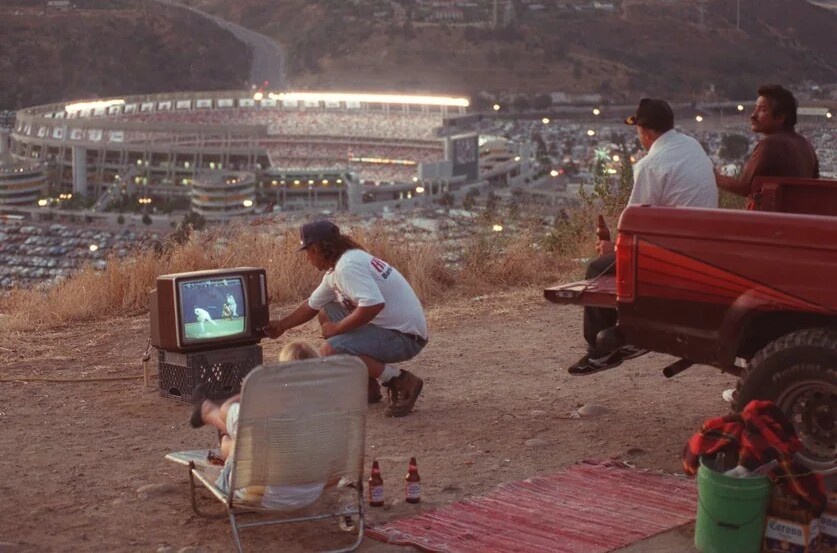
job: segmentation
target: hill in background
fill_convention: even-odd
[[[249,54],[246,47],[227,32],[184,10],[164,8],[155,3],[102,0],[72,0],[76,9],[44,9],[45,4],[22,0],[0,0],[0,109],[14,109],[25,106],[74,99],[126,94],[184,90],[203,90],[243,88],[249,75]]]
[[[483,12],[464,14],[474,21],[482,17],[482,27],[429,23],[423,8],[431,3],[418,0],[382,1],[286,0],[280,3],[269,0],[187,0],[190,4],[270,35],[287,46],[289,74],[295,87],[473,93],[478,91],[537,92],[560,91],[600,92],[614,101],[633,99],[638,91],[678,98],[701,98],[714,93],[721,97],[742,98],[751,96],[756,85],[765,81],[796,83],[807,81],[823,83],[837,81],[837,66],[833,55],[837,15],[827,9],[798,0],[741,0],[740,28],[736,28],[736,2],[725,0],[618,0],[612,12],[594,9],[589,1],[538,2],[514,1],[508,27],[490,29],[492,1],[470,2]]]
[[[757,84],[768,81],[789,84],[837,82],[834,30],[837,26],[835,0],[741,0],[740,26],[736,25],[736,2],[728,0],[615,0],[612,11],[586,0],[547,2],[500,0],[501,11],[493,28],[493,0],[448,4],[463,7],[459,23],[435,21],[440,4],[424,0],[184,0],[189,4],[272,37],[285,46],[291,86],[295,88],[459,93],[473,96],[480,92],[599,92],[609,102],[631,102],[640,94],[663,95],[674,100],[738,99],[751,97]],[[248,49],[227,32],[188,11],[169,8],[151,0],[74,0],[75,9],[44,11],[43,2],[33,6],[28,0],[0,0],[0,110],[54,101],[134,93],[241,88],[247,84],[249,61]]]

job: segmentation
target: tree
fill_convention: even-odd
[[[463,199],[462,205],[463,209],[471,211],[474,207],[476,198],[479,194],[479,190],[475,188],[470,188]]]
[[[497,196],[492,192],[494,191],[489,191],[486,202],[486,215],[492,215],[496,212],[498,200]]]
[[[722,137],[719,154],[721,158],[727,161],[734,161],[742,159],[747,153],[749,149],[749,140],[746,136],[739,134],[729,134]]]
[[[438,204],[443,207],[447,210],[451,209],[454,205],[455,199],[453,195],[449,192],[446,192],[440,196],[437,200]]]

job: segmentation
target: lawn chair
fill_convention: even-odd
[[[364,529],[362,486],[367,385],[367,369],[357,357],[335,356],[326,358],[274,364],[255,368],[243,382],[236,445],[232,457],[231,490],[238,491],[226,495],[215,484],[222,467],[213,465],[207,459],[208,450],[187,451],[169,454],[165,458],[189,466],[192,507],[199,516],[222,518],[226,513],[211,515],[199,509],[196,496],[196,480],[207,488],[217,499],[225,504],[237,550],[242,551],[238,529],[265,525],[320,520],[332,517],[341,523],[341,529],[357,531],[357,540],[349,546],[331,551],[352,551],[361,543]],[[325,482],[325,489],[318,500],[305,508],[290,508],[266,503],[265,497],[280,495],[287,487],[308,488]],[[242,513],[262,513],[258,521],[240,522]]]

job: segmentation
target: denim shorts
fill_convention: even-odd
[[[390,329],[383,328],[372,324],[368,324],[349,332],[337,335],[327,339],[328,344],[336,351],[352,355],[363,355],[384,363],[396,363],[406,361],[416,356],[427,343],[425,339]],[[323,308],[331,322],[337,322],[349,315],[348,311],[341,305],[332,301]]]

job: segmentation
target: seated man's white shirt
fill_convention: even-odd
[[[628,205],[644,204],[673,207],[677,206],[713,208],[718,207],[718,193],[712,163],[697,140],[672,129],[663,134],[653,143],[646,156],[637,162],[633,167],[634,185]]]
[[[336,301],[350,311],[356,307],[368,307],[384,303],[385,307],[370,323],[377,326],[427,338],[427,326],[421,303],[409,283],[394,267],[362,250],[352,249],[343,253],[334,268],[326,273],[317,289],[311,295],[308,302],[312,309],[320,310],[328,303]]]

